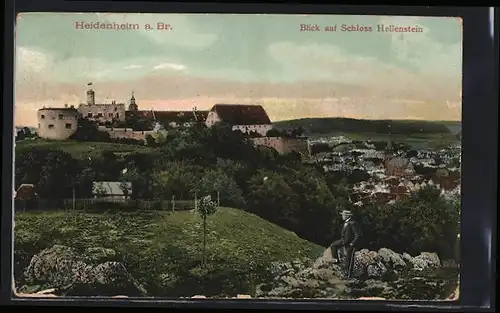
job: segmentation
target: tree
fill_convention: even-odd
[[[249,182],[247,200],[247,210],[269,221],[279,225],[285,228],[290,229],[292,225],[296,225],[300,222],[296,220],[297,212],[300,208],[297,200],[297,195],[290,186],[285,176],[277,172],[261,170],[250,178]]]
[[[281,135],[281,134],[277,129],[273,128],[266,132],[266,136],[269,137],[280,137]]]
[[[149,146],[153,147],[157,145],[156,139],[151,135],[149,134],[147,134],[145,138],[146,141],[146,145]]]
[[[26,139],[26,136],[23,130],[19,130],[16,135],[15,139],[16,141],[20,141]]]
[[[219,169],[213,170],[206,170],[203,176],[197,185],[198,189],[201,194],[208,194],[212,195],[217,192],[219,200],[224,205],[230,206],[241,207],[245,205],[245,200],[242,191],[239,187],[235,180],[223,171]]]
[[[203,197],[198,205],[197,209],[202,218],[203,228],[203,235],[202,258],[202,266],[206,268],[206,246],[207,224],[207,217],[214,214],[217,210],[217,204],[213,201],[212,200],[210,195]]]
[[[296,169],[288,169],[285,177],[296,196],[296,200],[299,208],[296,212],[294,220],[299,222],[295,225],[293,225],[293,229],[300,237],[322,245],[328,245],[335,237],[340,236],[341,223],[339,211],[346,206],[347,200],[340,198],[336,199],[333,195],[322,173],[317,172],[314,168],[305,167],[301,167]]]
[[[311,154],[317,154],[323,152],[330,152],[332,151],[332,147],[327,143],[313,143],[315,144],[311,144],[310,150],[311,148]]]
[[[78,174],[79,170],[78,162],[68,153],[60,150],[55,150],[49,152],[46,156],[44,161],[40,169],[40,174],[37,186],[37,193],[42,197],[52,199],[62,199],[68,196]]]
[[[191,194],[191,191],[196,184],[200,176],[199,174],[200,168],[187,163],[179,162],[170,162],[166,166],[164,170],[155,171],[152,175],[151,179],[152,195],[157,198],[168,197],[175,195],[175,199],[185,199],[185,197]]]
[[[92,167],[97,175],[96,179],[103,181],[116,181],[120,176],[121,170],[123,169],[124,163],[114,152],[106,150],[101,152],[100,157],[92,159]]]
[[[98,124],[85,118],[78,118],[78,126],[76,131],[70,138],[71,140],[82,141],[110,142],[110,134],[106,131],[100,131],[98,128]]]
[[[400,253],[405,252],[416,254],[425,251],[438,253],[441,258],[452,258],[454,254],[454,249],[459,230],[460,212],[460,202],[455,200],[447,200],[440,195],[440,191],[436,187],[428,186],[412,194],[409,199],[399,200],[391,205],[377,205],[373,203],[360,208],[360,213],[364,220],[364,230],[367,248],[374,249],[385,247]]]

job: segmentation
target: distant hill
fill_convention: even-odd
[[[207,219],[207,255],[209,262],[209,283],[204,291],[198,282],[200,271],[201,250],[203,238],[200,216],[189,211],[169,212],[164,211],[127,213],[118,212],[100,213],[30,212],[15,214],[16,223],[14,248],[16,256],[23,256],[27,261],[35,254],[56,244],[82,249],[100,247],[112,248],[117,252],[112,260],[122,261],[127,260],[127,268],[138,281],[144,285],[150,296],[191,296],[197,294],[228,294],[234,296],[238,294],[252,294],[255,288],[253,282],[263,279],[264,271],[275,261],[287,262],[304,257],[315,259],[323,252],[324,248],[300,238],[294,234],[253,214],[238,209],[220,208],[215,214]],[[23,268],[18,268],[15,274],[18,278]]]
[[[448,134],[452,132],[449,127],[444,123],[455,123],[453,122],[415,121],[416,120],[366,120],[346,118],[306,118],[284,121],[279,121],[272,124],[279,130],[284,130],[297,128],[301,127],[304,131],[304,135],[329,134],[337,132],[368,133],[389,134],[387,133],[404,135],[415,134]],[[449,124],[453,126],[455,124]]]
[[[436,121],[436,123],[440,123],[448,127],[452,134],[458,134],[462,129],[462,123],[459,121]]]

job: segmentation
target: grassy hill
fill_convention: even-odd
[[[459,121],[437,121],[437,123],[440,123],[444,125],[449,128],[450,131],[454,134],[456,134],[460,132],[462,128],[462,123]]]
[[[238,293],[251,294],[259,282],[270,279],[267,269],[272,261],[289,261],[304,257],[316,258],[322,253],[323,248],[299,238],[295,234],[244,211],[228,208],[221,208],[213,216],[208,217],[207,255],[209,264],[208,269],[201,269],[202,226],[200,216],[189,211],[177,212],[106,213],[93,214],[85,213],[46,212],[19,213],[15,214],[15,245],[16,279],[34,254],[55,244],[66,245],[83,251],[87,248],[99,247],[113,249],[117,254],[110,259],[124,262],[129,270],[144,286],[151,296],[191,296],[197,294],[234,296]]]
[[[330,134],[336,132],[361,133],[375,133],[386,134],[390,132],[393,134],[427,134],[450,133],[450,129],[442,123],[429,121],[401,120],[366,120],[346,118],[306,118],[284,121],[280,121],[273,123],[278,130],[283,130],[301,127],[305,130],[305,135],[326,134]]]
[[[110,151],[119,154],[127,154],[133,152],[149,151],[151,149],[145,146],[102,142],[89,142],[67,141],[55,141],[39,139],[35,140],[24,140],[16,142],[15,147],[16,151],[28,150],[34,148],[41,148],[49,150],[52,149],[59,149],[68,152],[75,158],[84,159],[90,157],[95,157],[99,155],[104,151]]]

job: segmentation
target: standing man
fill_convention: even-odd
[[[351,271],[355,248],[361,237],[361,231],[356,221],[352,220],[352,215],[351,211],[347,210],[343,210],[341,214],[344,224],[341,233],[341,239],[334,241],[331,245],[331,250],[333,261],[334,263],[338,263],[338,252],[339,248],[344,248],[345,253],[344,262],[344,268],[349,278]]]

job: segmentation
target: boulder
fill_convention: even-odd
[[[401,270],[406,267],[406,263],[402,255],[399,254],[389,249],[385,248],[381,248],[378,252],[378,256],[381,260],[382,263],[387,267],[391,268],[395,270]]]
[[[413,265],[413,269],[417,271],[421,271],[430,268],[438,268],[441,266],[441,262],[439,257],[436,253],[424,252],[423,252],[419,254],[421,255],[415,256],[417,257],[412,258],[411,263]]]
[[[273,263],[271,269],[274,279],[270,282],[257,286],[256,297],[261,298],[324,298],[347,299],[369,298],[382,299],[436,299],[439,290],[444,285],[443,281],[438,281],[430,277],[412,277],[421,274],[420,270],[428,268],[440,268],[440,258],[434,253],[424,252],[414,258],[406,253],[400,254],[386,248],[382,248],[377,251],[372,251],[365,249],[355,252],[353,269],[351,277],[346,278],[342,263],[333,264],[330,248],[327,248],[319,258],[314,261],[305,259],[289,262]],[[399,290],[405,290],[406,295],[398,295]]]
[[[53,289],[55,295],[92,296],[112,296],[116,295],[131,296],[143,296],[147,293],[130,274],[122,263],[113,261],[109,261],[102,263],[90,263],[92,256],[78,254],[71,248],[66,246],[56,245],[42,251],[33,257],[29,265],[25,271],[26,284],[33,286],[40,286],[36,289]]]
[[[87,248],[84,253],[86,260],[84,261],[91,263],[100,263],[108,261],[112,261],[116,256],[116,251],[112,249],[100,247],[90,247],[92,248]]]

